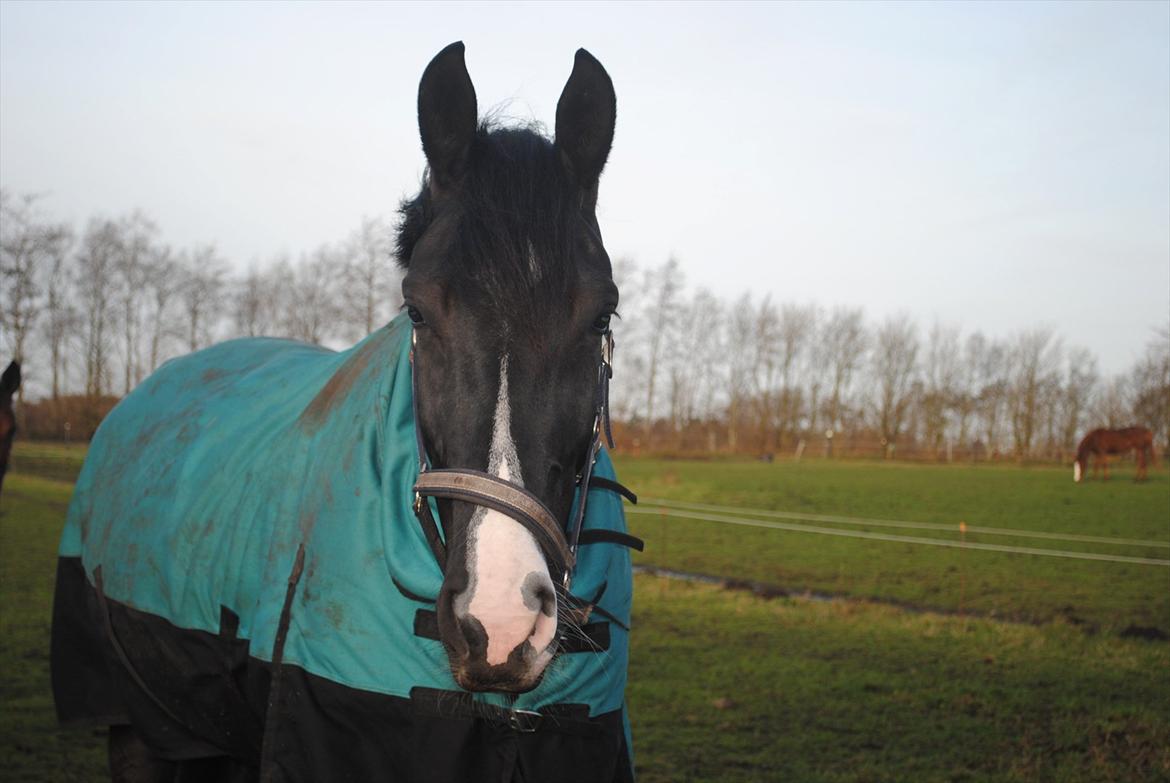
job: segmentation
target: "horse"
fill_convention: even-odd
[[[0,492],[2,492],[4,478],[7,471],[10,455],[16,432],[16,421],[12,403],[13,397],[21,384],[21,367],[18,361],[12,360],[0,378]]]
[[[481,121],[461,42],[439,51],[421,75],[416,111],[427,169],[418,195],[403,202],[395,252],[403,274],[404,313],[343,353],[275,338],[233,340],[172,361],[148,378],[110,413],[95,435],[74,492],[59,553],[51,654],[53,687],[60,721],[107,724],[113,780],[486,780],[631,781],[632,757],[625,693],[632,582],[629,549],[642,546],[625,531],[622,495],[602,440],[611,445],[607,402],[618,294],[596,216],[598,186],[612,143],[616,114],[614,84],[599,61],[581,48],[557,105],[554,139],[531,127],[500,127]]]
[[[1102,428],[1092,430],[1080,442],[1074,462],[1074,482],[1081,482],[1087,470],[1089,455],[1093,456],[1093,472],[1095,477],[1100,466],[1104,467],[1104,479],[1109,480],[1107,455],[1125,453],[1134,450],[1137,463],[1136,481],[1144,480],[1147,476],[1148,460],[1156,461],[1152,432],[1145,427],[1135,426],[1117,430]]]

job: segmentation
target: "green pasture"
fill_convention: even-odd
[[[1170,642],[1122,636],[1131,623],[1167,630],[1167,568],[932,548],[663,518],[656,513],[629,517],[634,530],[649,540],[640,562],[811,589],[957,609],[949,581],[965,567],[964,608],[1039,621],[1035,624],[921,611],[863,600],[766,599],[744,592],[647,576],[637,576],[629,695],[639,781],[1170,781]],[[1075,487],[1062,470],[808,462],[803,464],[699,463],[621,459],[619,475],[645,497],[670,497],[719,505],[924,521],[944,521],[962,509],[969,524],[1166,540],[1170,500],[1165,471],[1139,487],[1127,481]],[[71,486],[44,476],[75,475],[79,451],[21,444],[0,501],[0,759],[5,781],[103,780],[103,738],[89,730],[61,730],[55,724],[48,681],[48,634],[56,546]],[[1070,550],[1072,544],[1032,540],[1029,545]],[[1101,510],[1122,508],[1104,522]]]
[[[30,442],[17,441],[11,455],[10,470],[16,473],[24,473],[71,483],[75,481],[83,463],[88,445],[83,443],[77,444]]]
[[[34,781],[48,783],[101,780],[105,770],[104,736],[85,730],[62,731],[57,727],[50,690],[48,669],[50,621],[57,546],[72,488],[72,484],[10,471],[5,480],[0,501],[0,672],[0,766],[5,781]]]
[[[1132,465],[1118,465],[1110,482],[1073,483],[1069,469],[1050,467],[919,465],[814,460],[797,463],[711,462],[629,459],[616,457],[619,477],[645,500],[628,517],[632,531],[646,540],[646,551],[635,559],[642,564],[766,583],[796,592],[806,591],[897,602],[925,608],[1034,622],[1062,621],[1107,633],[1159,632],[1170,636],[1170,568],[1163,565],[1105,562],[847,538],[686,519],[652,501],[656,498],[721,506],[884,520],[951,524],[948,531],[893,528],[861,524],[782,520],[810,526],[960,542],[959,525],[1020,531],[1156,541],[1162,546],[1140,546],[967,532],[966,542],[1170,560],[1170,485],[1164,465],[1140,485],[1132,481]],[[745,512],[721,512],[725,515],[753,516]]]
[[[637,578],[629,698],[641,783],[782,781],[863,782],[1002,781],[1072,783],[1083,781],[1166,781],[1170,775],[1170,644],[1086,634],[1068,625],[1035,626],[904,611],[894,607],[861,602],[775,599],[652,577]]]

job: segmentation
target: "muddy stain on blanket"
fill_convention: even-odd
[[[371,362],[382,349],[384,344],[398,329],[385,327],[374,334],[374,338],[369,340],[335,372],[301,414],[297,422],[304,431],[311,434],[319,430],[333,412],[341,406],[352,387],[370,367]]]

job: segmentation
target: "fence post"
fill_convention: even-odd
[[[966,541],[965,539],[967,528],[965,521],[959,521],[959,527],[960,537],[962,546],[959,553],[960,565],[960,583],[959,614],[960,618],[965,618],[965,597],[966,575]]]

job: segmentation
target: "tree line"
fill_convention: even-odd
[[[771,296],[746,293],[728,302],[701,288],[689,290],[677,260],[642,268],[627,259],[614,265],[622,297],[615,363],[614,417],[638,448],[671,452],[838,453],[942,459],[1069,459],[1085,431],[1094,427],[1148,426],[1162,450],[1170,437],[1170,326],[1151,331],[1144,355],[1128,372],[1104,378],[1091,351],[1067,344],[1055,330],[1041,325],[1000,338],[938,322],[924,329],[906,314],[869,321],[862,309],[776,301]]]
[[[728,302],[701,288],[690,290],[677,260],[646,268],[619,258],[613,270],[622,293],[612,412],[630,446],[651,451],[774,453],[855,453],[938,458],[1067,458],[1086,428],[1140,423],[1151,428],[1164,449],[1170,436],[1170,326],[1152,335],[1144,355],[1130,371],[1103,378],[1090,351],[1067,344],[1053,329],[1041,326],[999,338],[936,322],[924,330],[906,314],[871,323],[860,308],[787,303],[750,293]],[[390,319],[400,306],[400,274],[392,260],[393,226],[378,218],[364,218],[348,236],[300,254],[254,259],[245,272],[235,274],[211,242],[178,249],[165,241],[154,221],[140,210],[118,217],[93,217],[80,229],[46,215],[35,196],[0,193],[0,323],[7,352],[24,360],[28,383],[49,401],[74,400],[85,409],[51,407],[38,421],[40,436],[59,436],[62,416],[86,419],[78,433],[85,436],[108,407],[167,359],[230,337],[267,335],[338,345],[356,341]]]
[[[40,389],[51,401],[75,395],[92,401],[125,394],[167,359],[231,337],[269,335],[318,343],[356,341],[390,319],[400,306],[400,276],[391,259],[392,229],[383,219],[364,218],[347,237],[294,257],[284,254],[254,260],[244,274],[235,274],[212,242],[178,249],[164,240],[155,222],[141,210],[117,217],[94,216],[80,229],[45,215],[36,196],[0,192],[0,321],[6,351],[24,362],[26,385]]]

